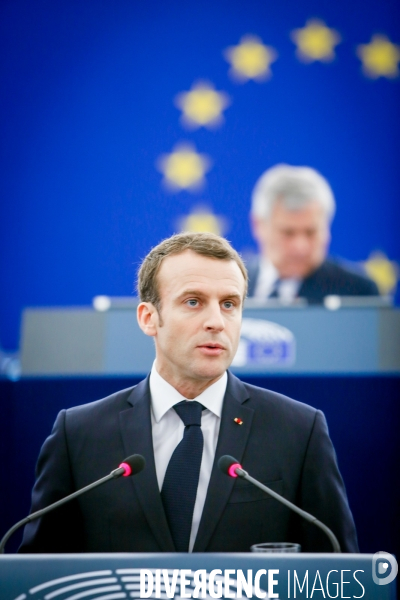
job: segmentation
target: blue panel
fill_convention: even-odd
[[[135,311],[113,310],[106,313],[106,338],[104,350],[104,371],[106,374],[119,375],[123,374],[132,375],[140,375],[145,376],[150,370],[155,357],[154,339],[145,335],[140,329],[137,322]]]
[[[283,326],[293,333],[296,347],[296,356],[293,364],[281,367],[268,366],[263,369],[260,365],[247,365],[241,368],[236,367],[232,370],[239,373],[249,373],[277,371],[286,371],[292,373],[326,373],[337,372],[346,373],[369,372],[373,373],[379,371],[379,328],[379,316],[377,311],[373,309],[329,311],[322,308],[314,308],[307,310],[294,309],[278,310],[258,310],[246,309],[245,318],[263,318]]]

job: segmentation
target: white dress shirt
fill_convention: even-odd
[[[263,257],[260,262],[260,267],[254,294],[255,298],[264,300],[268,298],[274,291],[276,289],[278,298],[282,300],[285,303],[291,303],[296,297],[302,281],[301,279],[293,278],[285,278],[280,280],[279,273],[273,264],[267,259]]]
[[[154,361],[150,377],[151,412],[153,447],[157,479],[160,492],[161,491],[166,471],[171,457],[176,447],[183,438],[184,428],[183,422],[172,407],[177,403],[186,399],[180,393],[158,374]],[[202,412],[201,426],[204,442],[198,488],[195,502],[189,547],[189,553],[193,550],[205,501],[215,455],[219,432],[223,402],[227,384],[227,372],[223,376],[197,397],[193,399],[201,403],[207,409]]]

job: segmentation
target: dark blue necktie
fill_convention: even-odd
[[[197,491],[203,448],[203,435],[201,429],[201,416],[203,407],[198,401],[183,401],[173,407],[185,425],[184,436],[175,449],[168,465],[162,488],[161,495],[166,515],[176,550],[180,552],[188,552],[193,514]]]

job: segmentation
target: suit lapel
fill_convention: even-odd
[[[223,406],[220,428],[216,452],[206,499],[193,551],[198,552],[205,551],[229,499],[235,480],[223,474],[218,467],[218,461],[220,457],[227,454],[232,456],[241,462],[250,432],[254,411],[243,404],[249,397],[247,390],[241,381],[228,372],[228,383]],[[242,425],[235,423],[235,417],[243,421]]]
[[[326,261],[307,277],[303,280],[298,292],[298,296],[307,298],[308,302],[311,304],[322,302],[324,297],[330,290],[325,290],[326,284],[327,261]]]
[[[249,262],[247,265],[249,281],[248,282],[248,290],[247,294],[249,298],[250,297],[254,296],[256,286],[260,271],[260,259],[258,256],[257,259]]]
[[[139,383],[134,389],[128,400],[132,407],[120,413],[120,427],[126,456],[137,453],[143,455],[146,461],[146,467],[142,472],[130,479],[150,527],[162,550],[168,552],[174,552],[175,549],[165,515],[158,487],[153,450],[150,406],[149,377]]]
[[[313,274],[303,279],[303,280],[298,291],[297,296],[300,297],[307,297],[305,298],[313,297],[315,292],[315,287],[314,274]]]

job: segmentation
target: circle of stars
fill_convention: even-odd
[[[156,160],[156,167],[163,175],[162,183],[168,191],[177,192],[184,190],[192,192],[198,191],[204,186],[206,173],[211,169],[212,163],[209,156],[198,152],[193,144],[186,142],[179,142],[169,154],[163,154]],[[207,81],[196,81],[190,90],[178,93],[174,99],[175,106],[181,110],[180,122],[184,128],[193,130],[201,127],[215,129],[224,123],[223,111],[231,105],[231,99],[228,94],[222,91],[217,91],[212,83]],[[262,83],[272,78],[271,65],[279,58],[276,49],[263,43],[260,37],[248,34],[241,37],[237,45],[227,47],[223,52],[223,56],[230,65],[228,74],[236,83],[244,83],[250,80]],[[302,63],[322,62],[332,62],[335,58],[335,47],[341,43],[341,36],[336,30],[327,26],[324,21],[315,18],[307,20],[304,27],[292,30],[290,36],[296,47],[295,55]],[[372,79],[383,77],[390,79],[399,77],[400,46],[392,43],[386,35],[375,34],[368,44],[358,44],[356,53],[362,64],[362,71],[365,76]],[[222,236],[228,226],[223,217],[217,217],[208,206],[197,206],[190,213],[178,219],[180,228],[186,231],[211,231]],[[396,285],[400,270],[399,266],[388,259],[383,253],[376,253],[371,255],[364,265],[369,276],[376,281],[382,293],[390,293]]]

